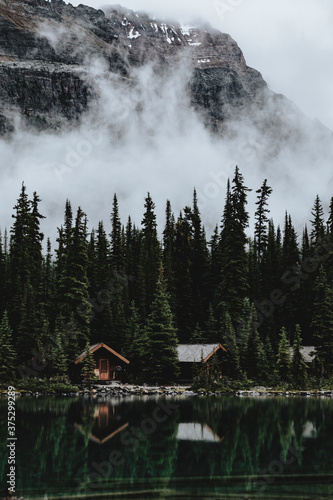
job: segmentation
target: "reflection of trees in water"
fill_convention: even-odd
[[[17,491],[32,492],[36,497],[40,494],[63,491],[73,482],[73,478],[78,474],[84,474],[86,470],[86,454],[82,438],[78,438],[68,424],[67,415],[73,400],[69,398],[17,398],[16,403],[16,434],[17,438],[16,453]]]
[[[53,491],[65,492],[76,488],[75,478],[86,479],[91,472],[96,472],[92,464],[100,464],[109,460],[110,453],[115,450],[120,451],[125,459],[123,464],[116,467],[101,485],[105,490],[140,488],[146,486],[160,488],[172,487],[175,478],[196,478],[204,477],[213,481],[209,488],[217,492],[221,491],[224,478],[257,475],[260,469],[267,469],[270,462],[280,460],[280,453],[285,458],[290,458],[289,446],[293,445],[299,452],[294,462],[285,468],[281,477],[281,491],[288,490],[287,476],[302,474],[330,474],[333,466],[333,401],[329,399],[299,398],[270,398],[262,399],[217,397],[207,398],[194,397],[175,399],[179,406],[164,422],[157,423],[153,433],[142,433],[133,438],[133,429],[138,428],[147,419],[151,419],[157,401],[137,399],[130,401],[125,398],[112,401],[80,400],[67,398],[17,399],[17,478],[19,490],[35,492],[35,496],[44,492],[49,494]],[[221,439],[214,442],[182,440],[177,439],[178,423],[197,423],[208,428]],[[102,444],[86,439],[74,427],[74,422],[79,422],[84,432],[91,434],[97,421],[101,432],[113,431],[127,421],[127,427]],[[0,472],[4,475],[7,459],[5,436],[0,443]],[[7,403],[4,399],[0,404],[0,425],[6,427]],[[132,444],[124,445],[121,438],[126,431],[134,440]],[[329,486],[324,484],[319,488],[322,493],[330,493]],[[231,492],[240,486],[235,484],[222,490]],[[270,488],[277,486],[277,480]],[[246,479],[243,486],[246,489]]]
[[[113,469],[112,474],[108,479],[110,484],[115,481],[121,481],[122,487],[131,487],[136,488],[140,484],[148,484],[151,488],[167,486],[170,478],[174,472],[177,455],[177,430],[178,426],[177,411],[168,416],[164,422],[154,423],[153,413],[157,405],[155,400],[144,401],[138,400],[126,403],[126,399],[121,406],[122,411],[122,419],[128,422],[127,428],[121,433],[115,436],[111,441],[99,446],[92,443],[90,449],[90,456],[91,462],[101,463],[107,460],[112,450],[117,450],[121,452],[124,458],[124,463]],[[142,425],[147,419],[151,422],[148,426]],[[124,435],[127,444],[123,444],[122,439]],[[163,416],[163,410],[158,414]],[[138,432],[138,428],[145,429]]]
[[[277,398],[265,399],[216,397],[211,398],[193,398],[193,419],[200,422],[206,421],[219,436],[223,436],[223,440],[217,443],[193,442],[181,441],[178,450],[177,475],[194,477],[203,476],[245,476],[256,475],[260,469],[266,469],[272,461],[279,461],[281,456],[291,458],[290,447],[299,452],[291,471],[301,471],[305,469],[303,465],[305,450],[310,445],[314,450],[316,440],[306,435],[306,428],[314,428],[317,433],[317,440],[321,432],[328,434],[328,426],[333,427],[333,405],[331,400],[322,400],[299,398]],[[329,469],[320,457],[327,454],[327,444],[314,451],[319,460],[315,469],[319,472],[324,467],[327,474]],[[288,473],[290,469],[286,468],[284,473]],[[313,454],[310,462],[314,462]]]

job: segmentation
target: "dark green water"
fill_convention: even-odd
[[[16,402],[16,469],[17,493],[25,498],[79,497],[90,498],[115,498],[126,492],[125,498],[162,498],[302,499],[333,499],[333,400],[309,398],[272,398],[200,397],[194,396],[174,398],[100,398],[96,399],[58,398],[19,398]],[[7,471],[6,425],[7,415],[7,400],[0,400],[1,433],[0,470],[3,479]]]

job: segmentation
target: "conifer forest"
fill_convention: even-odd
[[[63,219],[59,224],[55,249],[41,231],[42,204],[37,192],[30,196],[24,183],[14,207],[12,227],[2,231],[0,243],[0,381],[24,377],[71,378],[74,361],[87,345],[103,342],[130,360],[129,380],[160,382],[177,381],[177,344],[222,344],[226,349],[222,369],[223,376],[231,380],[249,380],[264,384],[290,383],[303,388],[309,380],[329,379],[333,369],[333,198],[326,214],[319,197],[314,195],[311,221],[304,221],[303,234],[296,234],[290,214],[286,213],[283,226],[275,225],[269,214],[269,199],[272,189],[265,180],[256,192],[257,198],[254,219],[254,234],[248,235],[250,216],[247,207],[248,188],[238,166],[227,187],[223,212],[212,235],[206,235],[195,190],[191,202],[178,214],[174,214],[170,202],[166,202],[164,228],[157,228],[154,202],[149,193],[145,197],[141,226],[134,225],[130,217],[124,222],[120,220],[117,195],[110,207],[110,221],[99,222],[97,229],[88,229],[87,215],[80,206],[76,210],[67,199]],[[317,350],[310,367],[301,355],[301,346],[312,346]]]

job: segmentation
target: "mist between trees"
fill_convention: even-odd
[[[59,227],[55,251],[48,238],[46,256],[42,247],[40,200],[36,192],[30,200],[24,183],[14,209],[13,224],[8,235],[6,231],[1,237],[0,251],[1,363],[0,381],[4,382],[20,377],[44,377],[73,378],[74,361],[87,344],[103,342],[131,361],[127,375],[128,381],[162,383],[178,381],[177,343],[220,343],[227,348],[220,368],[224,376],[234,380],[291,384],[301,387],[308,383],[330,377],[333,363],[332,257],[333,253],[333,198],[329,213],[325,216],[319,196],[315,198],[309,232],[306,225],[302,235],[297,235],[290,215],[286,213],[284,227],[275,227],[269,216],[269,199],[272,189],[265,180],[257,191],[254,231],[252,238],[247,235],[250,217],[246,208],[249,189],[237,166],[232,181],[228,181],[223,214],[210,239],[206,235],[201,219],[198,197],[195,189],[191,206],[187,205],[177,216],[173,214],[170,202],[166,202],[165,225],[159,239],[153,200],[148,192],[140,228],[129,217],[125,225],[120,220],[117,196],[113,198],[110,219],[106,227],[102,221],[88,233],[87,216],[80,206],[74,215],[69,199],[66,203],[63,224]],[[310,370],[299,351],[302,344],[316,347],[316,356]],[[292,361],[288,346],[294,346]]]

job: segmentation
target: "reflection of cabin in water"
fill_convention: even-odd
[[[122,417],[121,410],[116,404],[104,403],[106,404],[100,404],[94,407],[92,415],[88,415],[83,411],[80,416],[74,423],[74,425],[80,432],[88,437],[92,441],[98,444],[103,444],[111,439],[128,427],[129,423],[124,421]]]
[[[222,441],[224,437],[219,436],[216,432],[213,431],[211,427],[206,424],[203,424],[195,422],[187,423],[178,423],[177,439],[183,441],[192,441],[213,442],[217,443]]]
[[[195,365],[202,363],[206,365],[209,370],[209,363],[215,353],[219,363],[226,349],[220,344],[181,344],[177,346],[178,353],[178,357],[180,365],[180,382],[187,382],[193,380],[193,369]]]
[[[115,380],[120,381],[121,379],[122,373],[126,366],[130,363],[127,359],[105,344],[103,343],[99,343],[90,347],[90,351],[93,355],[95,366],[94,371],[99,380],[110,381]],[[75,361],[76,365],[82,361],[88,353],[84,350]]]

